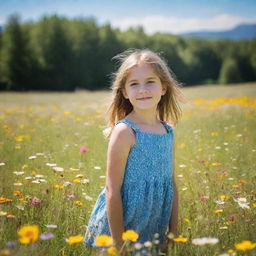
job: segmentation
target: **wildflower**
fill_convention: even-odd
[[[85,197],[86,200],[91,201],[93,200],[93,198],[87,195]]]
[[[12,199],[8,199],[6,198],[0,197],[0,204],[12,202],[13,200]]]
[[[53,228],[53,229],[57,228],[57,225],[53,224],[47,224],[49,225],[44,225],[48,228]]]
[[[6,218],[11,219],[11,218],[15,218],[15,216],[11,214],[6,215]]]
[[[39,198],[35,197],[33,197],[31,201],[30,207],[31,206],[39,206],[41,202],[41,200]]]
[[[137,242],[137,243],[134,244],[134,248],[137,250],[139,250],[144,246],[142,244]]]
[[[105,128],[102,132],[105,137],[108,137],[112,129],[111,127],[106,127],[108,128]]]
[[[229,199],[230,197],[229,196],[221,195],[220,198],[221,201],[224,201]]]
[[[181,235],[177,238],[173,238],[173,241],[178,242],[184,243],[188,241],[188,238],[182,237]]]
[[[95,167],[93,168],[98,170],[102,168],[99,166],[93,166]]]
[[[107,252],[109,255],[113,255],[114,256],[118,254],[118,252],[116,248],[117,247],[112,247],[108,248]]]
[[[64,168],[55,166],[54,168],[53,166],[53,170],[57,172],[63,172],[64,170]]]
[[[37,241],[39,236],[39,227],[36,225],[23,225],[18,231],[19,238],[19,242],[22,244],[28,244],[33,243]]]
[[[248,204],[250,203],[248,203],[246,198],[238,198],[233,200],[238,203],[238,204],[241,208],[245,208],[249,209],[250,208]]]
[[[37,158],[37,156],[31,156],[27,159],[32,160]]]
[[[0,216],[6,216],[7,214],[7,212],[1,211],[0,212]]]
[[[187,218],[183,218],[183,221],[189,223],[190,223],[190,220]]]
[[[80,179],[74,179],[73,182],[76,183],[80,183],[81,182]]]
[[[79,206],[82,206],[84,204],[80,201],[75,201],[75,204]]]
[[[218,214],[223,212],[223,209],[219,209],[215,210],[215,213]]]
[[[66,240],[68,244],[73,245],[73,244],[77,244],[82,242],[84,238],[83,236],[79,234],[80,235],[74,236],[69,237],[67,240]]]
[[[14,196],[18,196],[22,195],[22,192],[20,191],[14,191],[13,194]]]
[[[23,170],[22,172],[18,172],[14,171],[13,173],[16,175],[23,175],[24,174]]]
[[[64,187],[64,186],[56,184],[56,185],[53,186],[58,189],[63,189]]]
[[[219,162],[214,162],[213,161],[212,166],[220,166],[222,164]]]
[[[40,240],[49,240],[55,237],[54,236],[52,233],[45,233],[40,235]]]
[[[201,201],[207,201],[209,198],[209,196],[202,196],[200,197]]]
[[[52,163],[54,164],[50,163],[46,163],[46,165],[50,167],[54,167],[58,165],[54,163]]]
[[[84,146],[81,146],[80,149],[80,153],[84,153],[88,152],[88,148]]]
[[[18,183],[13,183],[14,186],[20,186],[24,185],[20,182],[16,182]]]
[[[200,245],[199,246],[210,244],[208,245],[213,245],[219,242],[219,239],[217,238],[212,238],[210,237],[206,238],[208,237],[204,237],[202,238],[196,238],[192,240],[192,243],[196,245]]]
[[[123,231],[122,238],[124,241],[126,240],[129,240],[133,242],[136,242],[139,236],[135,231],[131,230],[128,230],[124,232]]]
[[[0,166],[4,166],[6,164],[2,162],[1,161]]]
[[[174,235],[171,231],[170,234],[169,232],[167,236],[168,238],[169,239],[173,239],[174,237]]]
[[[95,245],[99,247],[108,247],[112,245],[113,243],[113,241],[111,237],[107,235],[103,234],[98,236],[97,236],[95,240]]]
[[[256,247],[256,243],[252,243],[251,241],[245,240],[243,241],[235,244],[236,249],[242,251],[247,251],[252,250]]]
[[[89,179],[84,179],[80,181],[82,182],[80,183],[84,184],[88,184],[89,183]]]
[[[152,242],[148,241],[147,240],[144,244],[145,247],[150,248],[152,247]]]

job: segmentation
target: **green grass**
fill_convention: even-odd
[[[105,175],[107,142],[101,131],[106,127],[106,108],[110,99],[110,91],[101,92],[53,93],[0,93],[0,162],[5,163],[0,169],[0,197],[12,199],[12,202],[0,204],[0,212],[14,215],[14,219],[0,216],[0,256],[6,250],[12,255],[88,255],[90,251],[82,244],[70,245],[64,240],[68,237],[85,233],[87,222],[98,195],[105,184],[105,179],[99,177]],[[235,248],[234,244],[246,239],[255,242],[255,196],[256,138],[255,134],[256,120],[255,98],[256,94],[256,83],[227,86],[202,86],[182,89],[189,100],[187,104],[182,106],[185,114],[175,129],[175,175],[179,190],[180,199],[179,212],[179,234],[190,239],[185,243],[176,243],[169,255],[219,255]],[[40,240],[30,245],[19,245],[17,232],[24,224],[37,224],[40,229],[40,234],[50,232],[56,236],[52,239],[47,241]],[[220,243],[200,247],[192,244],[190,240],[202,237],[217,237]],[[250,209],[242,209],[233,199],[246,197]],[[78,174],[82,174],[84,179],[90,179],[88,184],[77,183],[73,182]],[[64,172],[56,172],[45,163],[54,163],[64,168]],[[220,104],[216,98],[234,98],[234,104]],[[41,201],[40,206],[30,206],[30,197],[38,197]],[[48,182],[37,184],[32,182],[38,173]],[[222,206],[215,202],[222,194],[229,197]],[[72,184],[61,189],[54,188],[55,184],[62,185],[66,182],[71,182]],[[90,150],[82,155],[79,150],[82,145]],[[57,224],[57,229],[47,229],[46,224]],[[7,241],[14,241],[18,243],[13,248],[7,245]],[[195,104],[194,99],[205,99],[201,105]],[[18,190],[22,192],[22,196],[14,196],[13,192]],[[19,135],[29,135],[21,141],[17,141]],[[45,153],[30,161],[36,153]],[[15,172],[25,171],[24,175],[14,175]],[[83,202],[82,207],[75,204],[76,200]],[[234,219],[234,223],[227,225],[229,218]],[[202,196],[210,197],[205,201],[201,200]],[[214,213],[218,209],[223,209],[222,213]],[[23,186],[13,186],[20,181]],[[254,250],[247,255],[256,255]],[[69,195],[74,195],[74,199],[68,199]],[[86,195],[93,197],[91,202]],[[245,255],[238,251],[236,255]],[[98,165],[102,169],[94,169]],[[215,166],[211,163],[221,163]],[[18,209],[23,206],[24,210]],[[189,222],[183,220],[187,218]]]

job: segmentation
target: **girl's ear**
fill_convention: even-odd
[[[164,85],[163,84],[162,92],[162,96],[165,95],[165,94],[167,90],[166,86]]]
[[[122,88],[122,93],[125,99],[129,99],[128,98],[125,88]]]

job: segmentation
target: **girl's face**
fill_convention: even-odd
[[[125,87],[122,91],[124,97],[130,101],[134,108],[143,109],[156,109],[162,95],[164,95],[166,91],[163,87],[161,82],[159,78],[155,73],[149,64],[142,63],[132,68],[126,80]]]

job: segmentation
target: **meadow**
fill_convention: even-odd
[[[103,131],[106,127],[106,110],[111,96],[109,91],[92,92],[82,91],[73,93],[12,93],[8,92],[0,94],[0,255],[39,255],[90,255],[90,251],[81,243],[85,232],[87,222],[98,195],[105,185],[106,155],[108,140],[103,136]],[[169,255],[186,256],[194,255],[203,256],[256,255],[256,189],[256,83],[250,83],[226,86],[199,86],[182,89],[189,102],[182,105],[183,113],[182,119],[174,129],[175,137],[175,178],[178,185],[180,198],[179,211],[179,237],[173,238],[174,246],[170,248]],[[106,250],[104,254],[115,255],[115,250]],[[154,244],[146,244],[150,249]]]

